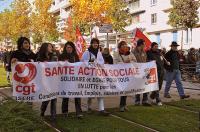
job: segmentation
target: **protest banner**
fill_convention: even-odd
[[[158,90],[158,82],[156,65],[155,61],[144,63],[139,63],[119,64],[109,65],[107,64],[101,65],[94,63],[82,62],[72,63],[66,62],[68,61],[63,62],[58,62],[19,62],[12,66],[13,86],[13,95],[17,101],[34,102],[44,101],[59,97],[67,97],[71,98],[80,97],[82,98],[87,97],[101,97],[120,96],[131,95],[153,91]]]

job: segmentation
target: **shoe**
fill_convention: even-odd
[[[120,112],[124,112],[125,111],[125,107],[120,107]]]
[[[127,107],[124,107],[125,112],[126,111],[130,111],[129,110]]]
[[[44,112],[41,112],[40,116],[43,117],[44,117]]]
[[[82,119],[83,117],[83,115],[82,114],[78,114],[77,117],[78,119]]]
[[[162,106],[163,105],[162,102],[158,102],[157,104],[158,106]]]
[[[191,96],[189,95],[184,95],[179,97],[182,99],[189,98]]]
[[[171,98],[170,94],[165,94],[167,95],[164,95],[165,98]]]
[[[146,102],[143,102],[142,105],[145,106],[152,106],[152,105]]]
[[[109,116],[110,114],[110,113],[104,110],[100,111],[99,110],[99,114],[103,116]]]

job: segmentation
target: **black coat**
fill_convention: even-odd
[[[11,61],[14,57],[15,58],[20,62],[29,62],[37,60],[36,59],[36,57],[35,52],[34,54],[31,50],[30,53],[31,54],[27,54],[25,53],[21,50],[15,50],[17,51],[13,51],[13,54],[12,52],[9,65],[9,69],[11,72]]]
[[[165,61],[161,60],[161,56],[162,57],[160,52],[158,51],[149,50],[148,52],[147,50],[147,61],[151,61],[155,60],[156,61],[157,69],[158,73],[164,73],[164,62]]]
[[[175,62],[179,65],[180,65],[179,58],[179,56],[178,51],[175,51],[172,50],[168,51],[165,55],[165,59],[170,62],[170,65],[167,65],[165,62],[164,66],[167,71],[172,72],[174,68],[175,63],[173,62]]]

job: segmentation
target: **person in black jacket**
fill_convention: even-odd
[[[38,53],[37,61],[42,62],[48,62],[57,61],[57,58],[53,56],[53,49],[52,44],[48,43],[43,43]],[[56,117],[56,105],[57,99],[52,99],[51,102],[51,118],[53,122],[55,121]],[[50,101],[44,101],[43,103],[42,101],[41,110],[41,116],[44,116],[44,114],[48,105]]]
[[[172,81],[175,80],[175,81],[178,91],[179,94],[181,99],[187,98],[191,97],[189,95],[185,95],[183,87],[181,80],[181,73],[179,69],[180,69],[179,62],[179,57],[177,49],[178,45],[179,46],[176,42],[172,42],[171,46],[171,50],[167,52],[165,56],[166,60],[170,62],[170,65],[165,64],[164,67],[165,65],[166,73],[166,82],[164,94],[164,97],[168,98],[172,98],[171,97],[169,93],[169,92],[171,85]]]
[[[79,58],[78,54],[77,54],[75,46],[73,42],[68,41],[65,45],[62,53],[59,58],[60,61],[67,61],[71,63],[79,62],[80,61]],[[76,111],[76,115],[78,118],[82,118],[83,115],[80,113],[82,112],[81,105],[81,99],[79,98],[75,98],[75,105]],[[62,103],[62,113],[65,114],[66,118],[68,115],[68,106],[69,98],[63,98]]]
[[[24,37],[20,37],[17,42],[17,50],[12,52],[10,59],[9,67],[9,71],[11,71],[11,64],[17,62],[17,61],[22,62],[34,62],[36,59],[36,55],[31,51],[30,46],[30,40],[28,38]]]
[[[159,92],[161,90],[163,81],[164,73],[164,61],[162,56],[159,50],[158,49],[158,44],[155,42],[154,41],[151,45],[151,49],[148,51],[147,52],[147,61],[151,61],[155,60],[156,62],[157,67],[158,81],[159,91],[154,91],[151,93],[150,98],[152,99],[156,99],[156,101],[157,105],[161,106],[162,105],[161,100],[159,96]]]

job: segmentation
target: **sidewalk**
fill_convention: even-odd
[[[197,90],[195,90],[185,89],[185,93],[191,96],[190,97],[189,99],[200,99],[200,88],[200,84],[194,84],[187,82],[183,82],[184,87],[187,88],[199,89],[199,91]],[[163,102],[177,101],[181,99],[180,98],[179,96],[176,88],[175,87],[174,89],[175,85],[173,82],[170,92],[170,95],[173,97],[169,99],[163,97],[163,92],[165,84],[165,81],[163,84],[163,87],[160,93],[161,93],[160,97]],[[120,97],[108,97],[104,99],[105,107],[106,108],[120,107],[119,106]],[[75,110],[74,99],[70,99],[69,104],[69,112],[74,112]],[[62,100],[63,99],[59,98],[57,100],[57,114],[61,114],[61,106]],[[11,89],[10,88],[6,88],[4,89],[0,89],[0,92],[2,92],[7,95],[11,97],[12,95]],[[127,101],[127,105],[133,105],[134,103],[134,97],[130,96],[128,96]],[[41,102],[36,102],[38,103],[33,103],[33,109],[40,111]],[[93,99],[92,107],[93,109],[98,108],[97,99]],[[87,100],[87,98],[82,98],[82,103],[83,105],[86,104]],[[49,115],[50,113],[50,109],[49,111],[50,106],[50,102],[49,104],[46,113],[46,115]],[[85,111],[87,110],[85,106],[84,108],[82,105],[82,110]],[[0,95],[1,97],[1,93]]]

